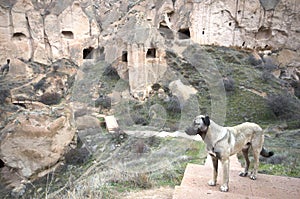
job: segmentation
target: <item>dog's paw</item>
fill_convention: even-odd
[[[212,180],[211,179],[208,183],[209,186],[216,186],[216,181]]]
[[[224,192],[228,192],[229,191],[229,187],[225,184],[223,185],[221,185],[220,190],[220,191]]]
[[[240,171],[239,176],[244,177],[246,177],[248,174],[248,172],[241,172]]]
[[[251,178],[249,179],[256,180],[256,175],[252,174],[248,177]]]

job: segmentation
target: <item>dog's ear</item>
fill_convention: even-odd
[[[202,118],[203,122],[206,126],[209,126],[210,124],[210,120],[209,116],[205,116],[205,118]]]

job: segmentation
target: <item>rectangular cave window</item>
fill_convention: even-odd
[[[147,58],[156,58],[156,49],[154,48],[150,48],[147,50],[146,57]]]
[[[127,51],[123,51],[122,54],[122,62],[128,62],[128,52]]]
[[[190,39],[190,32],[189,28],[183,28],[185,29],[180,29],[178,32],[178,38],[183,40],[184,39]]]
[[[92,47],[88,47],[90,48],[85,48],[83,51],[83,59],[93,59],[93,54],[94,48]]]
[[[72,31],[63,31],[61,32],[64,38],[69,39],[74,39],[74,35]]]

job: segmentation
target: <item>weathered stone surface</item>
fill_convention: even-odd
[[[210,44],[228,46],[235,46],[253,49],[287,49],[295,52],[298,57],[300,43],[299,26],[300,4],[295,1],[291,2],[287,0],[275,0],[269,1],[259,0],[242,1],[234,0],[200,1],[196,0],[160,1],[118,1],[114,0],[106,1],[78,1],[70,0],[61,2],[57,0],[44,2],[25,0],[18,0],[7,2],[1,2],[0,23],[0,35],[1,49],[0,62],[4,63],[7,58],[15,59],[34,60],[44,64],[48,64],[62,58],[69,58],[79,65],[84,64],[87,60],[92,62],[103,58],[117,69],[121,77],[129,81],[131,94],[137,98],[143,99],[149,95],[147,88],[158,80],[166,70],[165,56],[165,49],[170,45],[170,41],[183,42],[191,41],[201,44]],[[149,48],[156,50],[148,53]]]
[[[47,93],[51,95],[59,94],[62,97],[66,97],[73,83],[72,81],[77,71],[77,66],[68,60],[65,59],[59,60],[51,65],[46,69],[41,67],[41,65],[27,64],[16,59],[14,59],[11,65],[11,72],[9,73],[19,74],[26,77],[31,82],[23,84],[18,87],[11,89],[11,96],[12,100],[24,100],[41,101],[42,96]],[[27,74],[31,74],[30,76]]]
[[[300,61],[299,52],[294,51],[286,49],[284,49],[278,53],[277,59],[281,67],[289,66],[293,66],[300,67]]]
[[[100,128],[100,121],[95,117],[87,115],[83,115],[85,116],[79,117],[76,119],[76,125],[78,130],[82,130],[90,128]]]
[[[193,10],[191,16],[191,37],[195,42],[203,44],[213,44],[229,46],[238,46],[252,48],[263,48],[267,46],[269,47],[278,48],[282,47],[284,48],[299,49],[299,42],[293,43],[290,39],[298,34],[296,30],[300,25],[296,22],[290,25],[291,19],[287,17],[279,17],[282,16],[292,15],[296,17],[300,15],[295,11],[300,9],[298,4],[294,4],[294,8],[289,1],[247,1],[243,2],[234,0],[229,1],[216,1],[211,4],[207,1],[202,1],[199,3],[193,3]],[[289,9],[283,9],[286,5]]]
[[[170,90],[172,91],[173,95],[177,96],[179,100],[181,105],[183,105],[190,97],[192,95],[197,93],[197,90],[191,86],[184,85],[181,81],[182,80],[176,80],[172,82],[169,85]]]
[[[23,114],[19,114],[15,120],[10,123],[1,131],[0,158],[4,161],[6,166],[13,168],[18,171],[19,175],[26,178],[30,177],[38,172],[50,167],[57,163],[64,153],[65,153],[66,147],[72,140],[75,134],[75,129],[71,122],[72,112],[66,108],[62,110],[51,111],[51,109],[44,107],[42,110],[26,112]]]

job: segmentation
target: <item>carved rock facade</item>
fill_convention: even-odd
[[[165,49],[177,42],[191,41],[201,44],[210,44],[255,49],[288,49],[299,55],[300,36],[299,29],[300,5],[297,1],[281,0],[219,0],[215,1],[209,0],[164,0],[134,1],[130,0],[124,1],[113,0],[105,1],[95,0],[69,1],[48,1],[18,0],[2,2],[0,8],[0,35],[1,49],[0,60],[3,64],[9,57],[12,61],[11,74],[24,74],[29,73],[25,67],[19,60],[29,60],[47,64],[54,62],[58,59],[67,58],[80,65],[86,62],[94,63],[100,60],[105,60],[117,68],[121,77],[129,80],[131,92],[134,96],[142,99],[147,96],[147,88],[157,81],[166,70],[167,66],[164,59]]]

